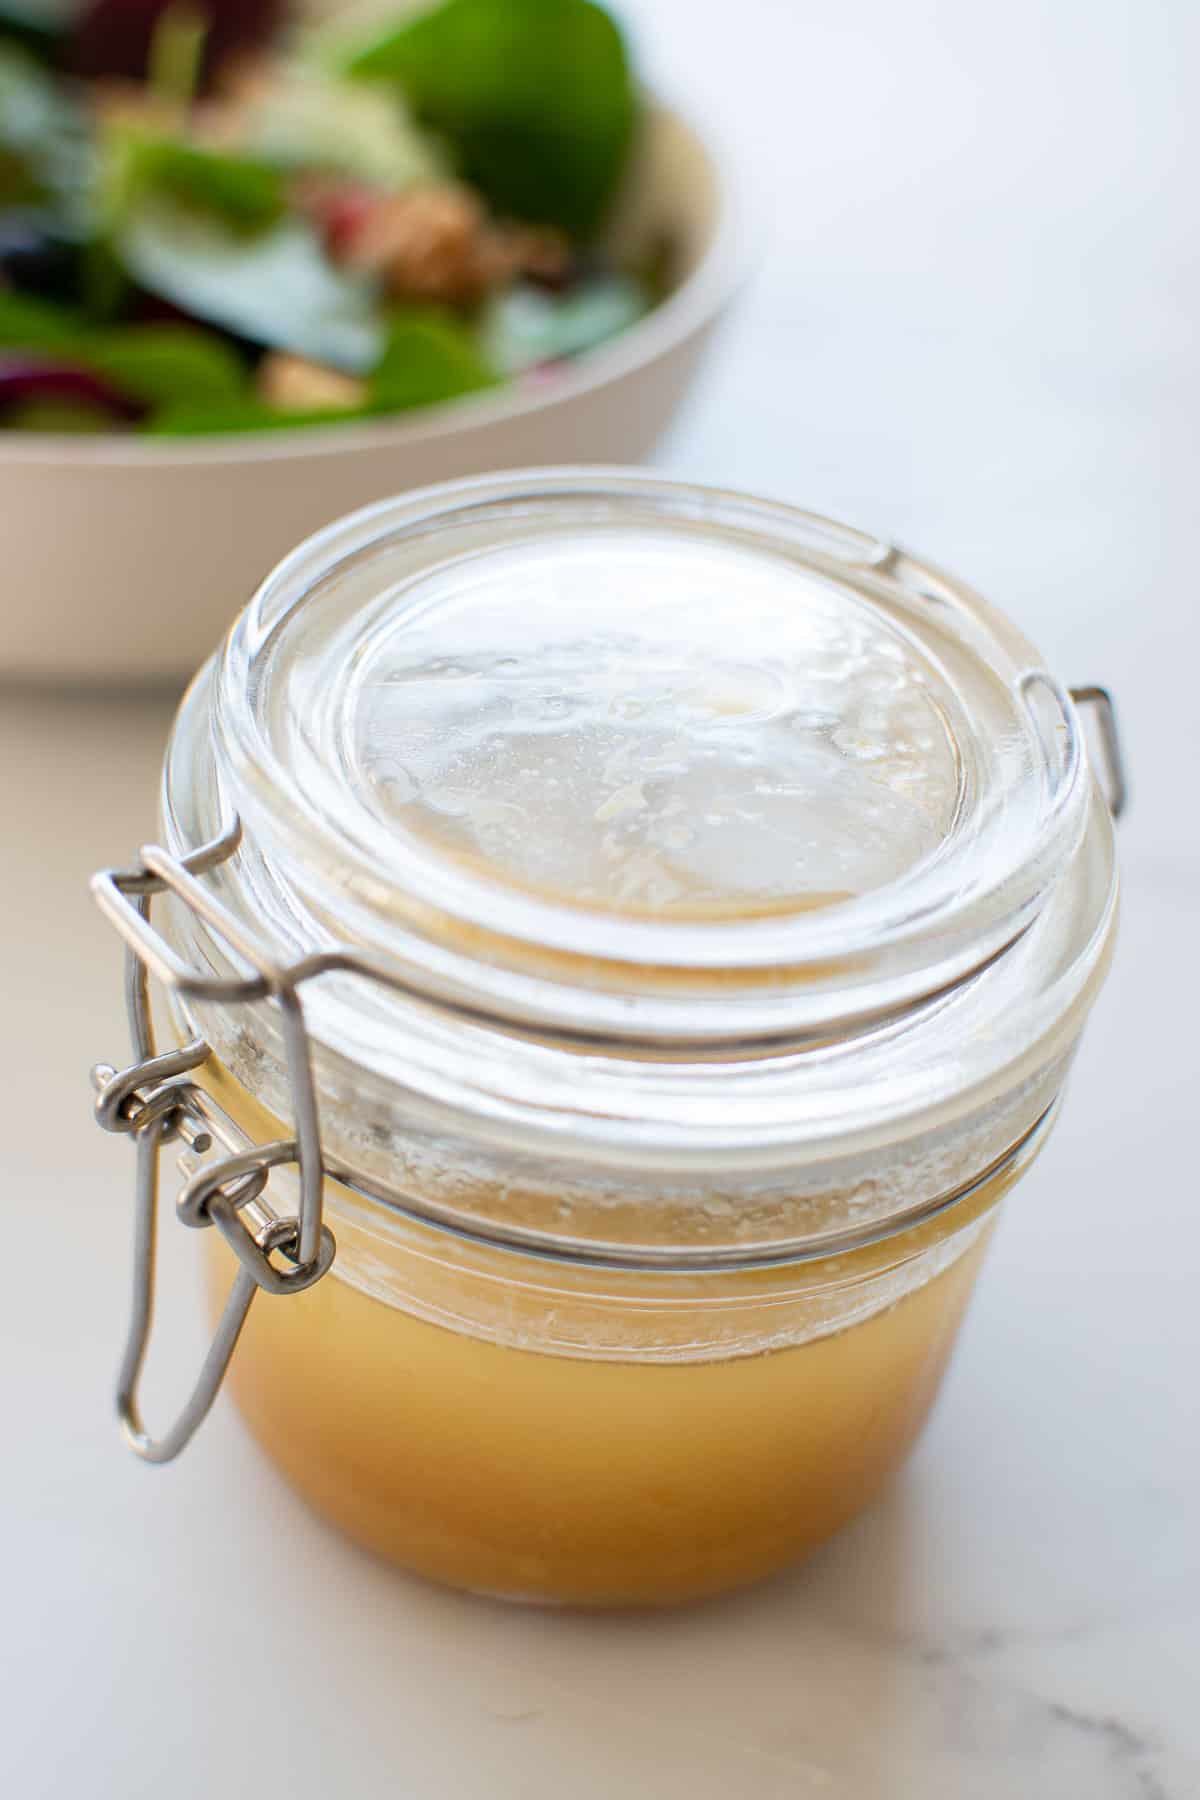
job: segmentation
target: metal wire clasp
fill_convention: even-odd
[[[242,926],[198,879],[235,853],[242,835],[237,820],[220,836],[180,861],[157,846],[143,847],[134,870],[101,872],[92,881],[93,896],[126,945],[125,994],[135,1062],[121,1072],[104,1063],[92,1070],[96,1119],[106,1130],[131,1133],[137,1144],[136,1215],[132,1312],[117,1388],[117,1409],[127,1441],[144,1461],[168,1462],[184,1448],[204,1419],[218,1392],[256,1292],[286,1295],[309,1287],[327,1273],[336,1252],[333,1236],[322,1220],[323,1162],[308,1039],[297,985],[311,969],[278,967],[252,942]],[[153,1321],[160,1156],[164,1143],[178,1136],[196,1155],[206,1155],[218,1140],[228,1154],[200,1168],[184,1186],[176,1206],[181,1221],[195,1227],[217,1226],[241,1264],[197,1381],[177,1420],[163,1438],[150,1437],[141,1420],[137,1394]],[[224,1003],[272,1000],[281,1010],[296,1138],[255,1145],[191,1077],[211,1053],[202,1038],[160,1055],[156,1050],[150,1002],[150,976],[181,997]],[[183,962],[150,923],[151,899],[166,891],[192,907],[253,973],[228,979],[196,973]],[[300,1204],[295,1217],[279,1217],[265,1197],[270,1171],[290,1162],[299,1168]]]
[[[1070,695],[1077,708],[1089,708],[1094,712],[1103,768],[1103,789],[1112,817],[1119,820],[1128,805],[1128,781],[1114,702],[1108,689],[1097,683],[1070,688]]]

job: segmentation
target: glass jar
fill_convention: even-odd
[[[101,1120],[139,1141],[139,1303],[120,1387],[127,1432],[144,1456],[174,1455],[204,1414],[241,1332],[230,1379],[251,1429],[301,1492],[357,1540],[425,1576],[514,1599],[605,1605],[674,1602],[750,1581],[798,1557],[858,1511],[899,1463],[928,1413],[1003,1196],[1043,1142],[1112,947],[1117,888],[1110,809],[1090,769],[1075,705],[1013,626],[958,582],[872,538],[789,508],[617,471],[575,470],[458,482],[371,508],[311,538],[270,576],[182,703],[165,766],[161,846],[97,890],[129,945],[136,1064],[97,1072]],[[180,1217],[207,1232],[218,1336],[189,1409],[164,1441],[143,1431],[134,1396],[149,1322],[155,1168],[167,1137],[185,1140]],[[164,981],[173,1050],[155,1049],[147,976]]]

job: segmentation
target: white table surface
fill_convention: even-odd
[[[519,1612],[438,1591],[394,1574],[326,1532],[265,1465],[223,1405],[181,1463],[147,1472],[117,1446],[108,1401],[126,1301],[131,1156],[89,1123],[86,1065],[123,1052],[117,950],[83,893],[87,871],[125,855],[152,830],[157,763],[171,707],[165,698],[0,695],[0,774],[10,854],[3,886],[5,1296],[0,1321],[6,1449],[0,1506],[0,1792],[14,1800],[218,1800],[221,1796],[579,1800],[837,1796],[853,1800],[1184,1800],[1200,1791],[1200,1231],[1196,1141],[1198,618],[1192,545],[1200,384],[1194,170],[1195,9],[1182,0],[1009,0],[1009,4],[645,0],[632,10],[649,59],[739,134],[776,227],[760,276],[660,460],[673,472],[774,492],[898,538],[965,574],[1018,617],[1067,679],[1111,681],[1121,700],[1136,796],[1121,836],[1127,898],[1121,954],[1086,1041],[1059,1133],[1009,1208],[943,1397],[920,1451],[880,1505],[799,1573],[742,1598],[652,1621]],[[166,1231],[169,1327],[150,1388],[162,1411],[188,1377],[203,1333],[185,1235]]]

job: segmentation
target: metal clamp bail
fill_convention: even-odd
[[[1102,784],[1112,817],[1118,820],[1127,807],[1129,790],[1124,757],[1117,722],[1115,705],[1110,691],[1102,685],[1091,684],[1070,688],[1070,697],[1077,707],[1089,709],[1095,713],[1097,735],[1103,767]]]
[[[126,944],[125,991],[135,1062],[122,1072],[102,1063],[92,1070],[97,1121],[107,1130],[131,1134],[137,1145],[133,1297],[130,1322],[117,1387],[117,1410],[127,1442],[143,1460],[160,1464],[177,1456],[201,1425],[218,1392],[258,1289],[285,1296],[315,1284],[331,1267],[337,1246],[322,1219],[324,1169],[309,1047],[297,984],[309,970],[281,970],[262,954],[233,917],[197,879],[236,852],[242,834],[237,821],[217,838],[180,861],[158,847],[144,848],[135,870],[101,872],[91,883],[97,902]],[[172,1428],[159,1439],[148,1434],[141,1417],[137,1394],[153,1322],[160,1159],[163,1144],[176,1135],[201,1156],[219,1139],[229,1153],[198,1171],[180,1194],[177,1213],[187,1225],[218,1228],[241,1264],[195,1386]],[[211,1054],[202,1038],[160,1055],[156,1051],[148,988],[151,974],[179,996],[225,1003],[272,999],[281,1010],[297,1138],[263,1145],[253,1144],[191,1077]],[[166,891],[193,907],[255,973],[228,981],[191,971],[150,923],[151,899]],[[301,1194],[298,1216],[279,1217],[265,1197],[270,1170],[288,1162],[298,1165]],[[271,1258],[278,1253],[292,1266],[281,1269]]]

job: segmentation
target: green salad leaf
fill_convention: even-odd
[[[25,349],[48,353],[73,352],[86,326],[69,309],[8,289],[0,288],[0,349]]]
[[[206,332],[186,325],[163,324],[114,328],[95,336],[85,358],[123,392],[152,407],[185,402],[207,408],[238,400],[247,389],[247,369],[232,347]]]
[[[481,356],[471,330],[452,317],[433,309],[415,309],[391,315],[385,347],[368,385],[368,397],[361,407],[279,411],[252,397],[224,406],[175,404],[153,416],[148,429],[157,436],[275,430],[389,414],[441,402],[490,387],[498,379]]]
[[[474,333],[455,319],[432,309],[414,309],[392,315],[386,346],[371,379],[372,402],[377,410],[392,412],[433,404],[494,386],[498,377],[480,353]]]
[[[193,316],[212,323],[253,344],[285,350],[354,374],[370,374],[382,356],[387,333],[377,303],[377,284],[369,277],[332,266],[311,226],[299,218],[288,218],[250,237],[210,217],[156,200],[138,207],[119,230],[116,244],[126,269],[142,287]]]
[[[177,324],[126,325],[101,329],[70,310],[6,291],[0,291],[0,349],[32,351],[95,373],[131,399],[152,408],[185,404],[195,409],[210,409],[241,401],[247,390],[247,369],[233,348],[204,330]]]
[[[344,68],[355,77],[397,82],[421,120],[443,134],[460,155],[463,172],[501,213],[560,226],[580,240],[595,234],[615,192],[632,136],[637,102],[626,48],[615,22],[592,0],[443,0],[432,9],[405,20],[348,52]]]
[[[0,42],[0,208],[16,205],[45,205],[74,220],[83,212],[92,169],[92,153],[84,119],[57,81],[29,55],[11,43]]]
[[[217,150],[142,126],[120,125],[105,133],[105,176],[106,206],[111,222],[117,226],[142,201],[149,196],[212,212],[239,229],[252,230],[274,223],[284,211],[287,198],[285,179],[280,170],[260,158]]]
[[[574,356],[598,346],[628,328],[648,310],[649,300],[641,285],[623,274],[600,275],[561,295],[526,283],[495,294],[485,306],[480,324],[480,341],[492,364],[504,373],[511,376],[543,363]]]

